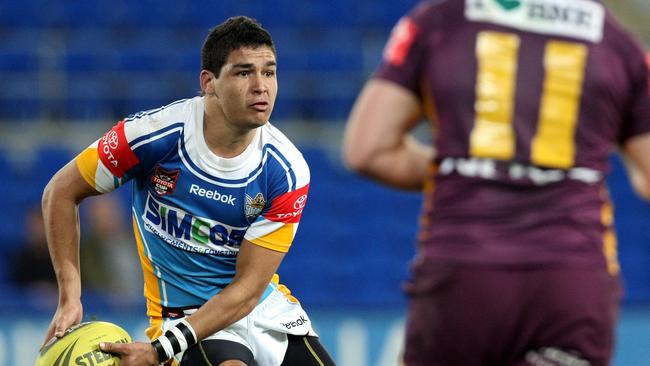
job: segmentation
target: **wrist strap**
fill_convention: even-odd
[[[196,334],[191,326],[186,319],[183,319],[155,340],[151,342],[158,356],[158,362],[161,363],[170,359],[176,354],[186,350],[193,345],[197,343],[197,339]]]

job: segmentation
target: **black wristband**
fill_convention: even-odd
[[[158,339],[155,340],[151,342],[151,343],[155,350],[157,354],[158,358],[158,362],[161,363],[166,361],[172,357],[172,356],[167,355],[167,354],[164,348],[161,343]]]

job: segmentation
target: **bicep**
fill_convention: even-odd
[[[399,144],[407,133],[419,120],[422,114],[421,105],[416,95],[411,91],[393,82],[379,79],[372,79],[366,85],[356,101],[348,120],[343,143],[343,151],[346,162],[353,166],[358,162],[366,161],[374,154],[379,151],[391,148]]]
[[[53,194],[55,194],[59,197],[78,203],[83,199],[89,196],[101,194],[83,178],[77,165],[76,159],[74,159],[61,168],[51,179],[45,189],[44,198],[47,198]]]

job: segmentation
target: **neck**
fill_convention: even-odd
[[[209,149],[215,154],[220,157],[227,158],[232,158],[241,154],[251,142],[255,134],[255,129],[237,126],[227,123],[224,116],[212,115],[206,110],[203,117],[203,132],[205,141]]]

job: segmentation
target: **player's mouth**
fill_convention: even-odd
[[[250,107],[256,110],[256,111],[263,112],[267,111],[270,107],[269,103],[268,102],[260,101],[261,102],[257,102],[250,105]]]

